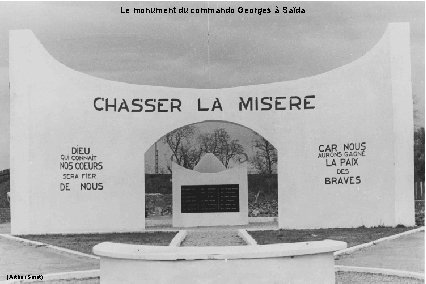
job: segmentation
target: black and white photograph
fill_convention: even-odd
[[[77,283],[81,284],[150,283],[306,283],[310,284],[387,283],[425,283],[425,1],[277,1],[121,1],[0,1],[0,283]]]

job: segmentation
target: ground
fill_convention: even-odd
[[[409,278],[403,278],[394,276],[390,276],[377,274],[362,273],[354,272],[336,272],[336,284],[357,284],[390,283],[418,284],[422,284],[425,282],[417,279]]]
[[[346,228],[324,229],[300,230],[273,230],[249,231],[249,234],[260,244],[285,243],[309,241],[316,241],[328,239],[347,242],[349,247],[372,241],[381,238],[413,229],[413,227],[403,227],[399,228],[385,227],[368,228],[362,227],[357,228]]]
[[[91,254],[93,246],[102,242],[112,242],[132,244],[159,245],[167,247],[177,232],[149,232],[147,233],[125,233],[103,234],[79,234],[57,235],[31,235],[17,236],[19,237],[52,245],[62,247],[73,250],[89,254]]]
[[[181,246],[236,246],[247,245],[238,235],[237,230],[189,230],[187,236]]]
[[[99,269],[99,260],[71,254],[67,253],[61,253],[55,250],[49,249],[45,247],[41,247],[32,245],[26,245],[22,243],[6,239],[7,238],[0,238],[0,281],[6,279],[6,274],[22,274],[20,275],[34,274],[57,273],[67,271],[77,271],[84,270]]]
[[[18,273],[24,274],[51,273],[63,271],[74,271],[99,269],[99,260],[62,252],[43,246],[37,246],[25,244],[0,237],[0,280],[5,279],[5,274]],[[337,265],[359,266],[406,270],[424,273],[424,231],[413,234],[389,241],[382,242],[374,246],[360,250],[349,255],[342,255],[336,261]],[[25,236],[40,241],[50,240],[51,244],[66,246],[72,249],[72,245],[76,245],[84,252],[90,251],[89,247],[103,240],[133,243],[155,243],[167,245],[175,233],[160,232],[162,233],[138,234],[67,235],[45,236]],[[339,239],[352,237],[351,241],[354,245],[362,240],[381,237],[385,234],[397,233],[408,228],[376,228],[372,229],[358,228],[356,229],[333,229],[326,231],[317,231],[317,235],[311,230],[304,230],[303,234],[287,234],[287,230],[276,231],[276,236],[281,235],[281,240],[286,234],[290,239],[298,237],[305,238],[313,238],[330,236],[334,239],[338,238],[338,233],[343,233]],[[236,228],[229,227],[219,229],[206,228],[192,229],[188,231],[188,235],[182,246],[188,246],[245,245],[242,240],[238,237]],[[357,283],[424,283],[415,279],[375,274],[352,272],[336,272],[336,284]],[[57,281],[48,281],[42,283],[99,283],[99,278]],[[267,235],[271,235],[270,231],[266,231]],[[81,243],[88,245],[77,245]]]
[[[425,247],[424,242],[425,236],[424,232],[419,232],[419,233],[407,235],[391,241],[381,242],[371,247],[364,248],[360,250],[347,255],[342,255],[336,260],[336,264],[339,265],[380,268],[393,269],[417,272],[424,272],[425,261],[424,257]]]

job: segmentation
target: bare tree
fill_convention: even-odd
[[[170,160],[188,169],[193,169],[200,159],[203,154],[208,153],[212,153],[217,156],[227,169],[228,168],[231,160],[238,162],[244,162],[247,158],[244,148],[237,139],[232,139],[224,128],[219,128],[210,133],[206,133],[198,135],[196,140],[194,137],[196,136],[196,129],[192,126],[185,126],[185,127],[177,129],[169,133],[163,138],[163,142],[168,145],[172,152]],[[171,172],[171,164],[167,164],[167,169]]]
[[[237,139],[232,139],[228,133],[224,128],[216,128],[212,133],[208,133],[202,134],[198,137],[198,141],[200,149],[199,153],[212,153],[217,156],[227,169],[231,160],[238,162],[244,162],[242,160],[244,157],[247,161],[247,156],[242,145],[241,145]]]
[[[271,174],[276,172],[276,166],[278,158],[277,157],[277,151],[271,143],[261,136],[260,138],[253,141],[253,146],[255,149],[255,154],[252,158],[250,162],[259,173],[264,174]]]
[[[227,169],[229,165],[229,161],[232,160],[235,162],[241,163],[247,161],[248,157],[244,150],[243,146],[239,143],[237,139],[235,139],[230,141],[225,145],[224,146],[221,157],[222,157],[222,161]]]
[[[192,169],[197,163],[201,157],[201,153],[195,148],[193,144],[194,136],[196,132],[194,126],[186,126],[175,130],[169,133],[163,138],[163,142],[168,145],[172,152],[170,159],[180,165],[186,168]],[[171,165],[167,165],[168,170],[171,172]]]

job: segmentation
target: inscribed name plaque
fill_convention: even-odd
[[[248,224],[248,193],[247,168],[242,166],[227,169],[217,157],[211,153],[206,153],[200,160],[193,170],[184,168],[174,163],[172,165],[173,210],[173,227],[216,226],[241,225]]]
[[[182,186],[181,189],[181,213],[202,213],[225,212],[239,212],[239,184],[222,184],[220,185],[204,185]]]

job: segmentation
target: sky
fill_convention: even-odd
[[[14,29],[31,29],[52,56],[71,68],[97,77],[136,84],[192,88],[222,88],[285,81],[315,75],[349,63],[362,56],[376,44],[384,32],[388,22],[410,22],[411,32],[412,82],[415,107],[415,126],[424,126],[424,96],[425,92],[424,45],[425,41],[424,2],[0,2],[0,169],[9,168],[9,132],[8,51],[8,31]],[[306,14],[209,14],[121,14],[121,8],[172,7],[216,7],[272,8],[283,5],[300,7],[305,10]]]

